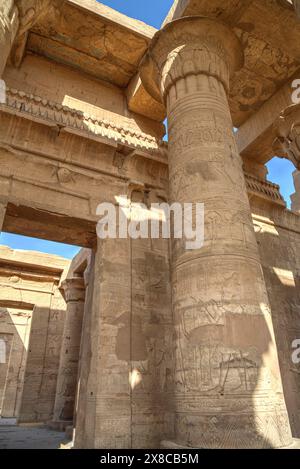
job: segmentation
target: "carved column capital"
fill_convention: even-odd
[[[72,302],[80,301],[84,301],[85,295],[85,286],[83,278],[79,277],[75,277],[71,278],[68,278],[62,282],[60,289],[67,303]]]
[[[230,75],[243,65],[243,51],[238,38],[228,27],[221,23],[205,17],[198,16],[182,18],[169,23],[161,30],[157,32],[153,39],[148,51],[141,64],[141,77],[146,90],[158,101],[165,100],[170,88],[180,80],[192,76],[202,75],[213,76],[222,82],[226,91],[228,91]]]
[[[20,21],[20,25],[18,34],[19,36],[25,33],[43,16],[48,15],[51,8],[55,12],[62,8],[62,7],[65,2],[60,0],[16,0],[16,4],[18,8],[19,12]]]
[[[18,10],[15,4],[14,0],[2,0],[0,7],[0,51],[1,49],[0,58],[0,79],[2,75],[9,55],[19,26]]]
[[[285,109],[275,123],[276,138],[273,145],[274,151],[278,151],[283,154],[294,164],[297,169],[300,169],[300,104],[295,104]]]
[[[65,0],[15,0],[16,5],[19,13],[19,26],[11,57],[12,61],[15,66],[19,66],[22,60],[27,41],[28,33],[31,28],[44,16],[49,17],[59,13],[65,2]]]

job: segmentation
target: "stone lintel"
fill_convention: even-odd
[[[273,143],[276,137],[274,124],[284,109],[288,108],[292,103],[292,94],[294,90],[292,86],[293,79],[282,86],[276,94],[263,104],[259,110],[254,114],[240,127],[235,135],[240,154],[245,157],[263,164],[269,161],[274,155]],[[280,150],[276,156],[284,156],[284,153]]]

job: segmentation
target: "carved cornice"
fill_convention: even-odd
[[[268,199],[276,203],[285,207],[286,205],[284,200],[280,192],[280,187],[277,185],[265,180],[260,179],[250,174],[245,173],[246,185],[248,193]]]
[[[134,149],[139,149],[159,157],[165,161],[167,157],[166,145],[160,140],[148,134],[142,132],[136,131],[131,128],[111,122],[107,120],[97,118],[85,113],[37,96],[14,89],[7,88],[7,99],[6,104],[0,105],[0,110],[12,113],[51,126],[57,126],[59,131],[64,129],[70,132],[86,138],[92,138],[98,140],[110,142],[116,146],[118,144],[127,146]]]
[[[300,169],[300,104],[295,104],[285,109],[277,120],[274,125],[275,132],[277,136],[274,142],[273,147],[275,152],[279,150],[284,153],[289,160],[294,164],[297,169]]]
[[[147,91],[158,101],[164,99],[173,85],[180,79],[201,74],[215,77],[222,82],[227,92],[229,87],[229,78],[232,73],[243,66],[243,54],[241,44],[235,34],[226,25],[211,19],[197,16],[182,18],[169,23],[161,30],[156,33],[140,67],[142,81]]]

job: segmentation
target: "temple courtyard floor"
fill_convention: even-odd
[[[16,426],[14,420],[0,419],[0,450],[3,449],[60,449],[62,444],[64,447],[68,442],[65,436],[65,433],[51,430],[43,426]]]

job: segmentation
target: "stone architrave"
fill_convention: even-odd
[[[67,305],[66,315],[63,335],[57,384],[56,396],[54,408],[54,422],[73,422],[75,400],[78,374],[78,367],[82,326],[84,309],[85,289],[83,278],[79,277],[73,277],[65,280],[62,284],[61,288],[63,292]]]
[[[173,241],[172,282],[175,329],[174,352],[175,361],[173,403],[175,418],[175,434],[173,442],[163,442],[164,446],[171,447],[174,443],[183,447],[214,448],[255,448],[288,446],[291,442],[291,433],[283,393],[269,302],[253,227],[240,156],[237,149],[227,97],[230,75],[243,65],[243,53],[239,41],[233,32],[223,24],[203,17],[186,17],[168,24],[156,34],[141,65],[142,80],[148,92],[156,99],[166,104],[169,129],[169,170],[170,202],[191,203],[205,203],[205,246],[198,250],[186,251],[184,240]]]

